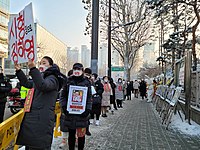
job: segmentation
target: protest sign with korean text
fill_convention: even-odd
[[[71,114],[82,114],[85,110],[86,106],[86,102],[87,98],[88,87],[76,86],[74,86],[70,85],[69,90],[68,100],[67,107],[67,111]]]
[[[23,63],[28,62],[29,59],[33,61],[35,61],[37,56],[36,43],[36,38],[34,22],[33,16],[32,3],[31,3],[25,7],[19,14],[15,15],[12,16],[10,20],[8,25],[9,41],[9,45],[10,55],[11,61],[20,64],[18,63]]]

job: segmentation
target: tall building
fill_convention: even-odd
[[[0,0],[0,67],[1,65],[4,69],[4,59],[7,58],[8,54],[8,28],[9,16],[9,12],[10,0]]]
[[[91,51],[88,49],[86,45],[81,45],[81,50],[80,55],[81,59],[80,57],[81,60],[80,61],[83,65],[85,67],[90,67],[91,65],[90,66],[91,62]]]
[[[105,43],[103,43],[99,45],[98,60],[98,71],[100,72],[98,72],[100,76],[104,76],[107,75],[108,65],[108,51],[107,44]]]
[[[79,62],[80,62],[79,59],[80,53],[79,55],[79,50],[76,46],[75,48],[67,47],[67,63],[66,68],[68,72],[71,68],[72,69],[73,64]]]
[[[103,43],[99,45],[98,61],[98,70],[100,75],[102,76],[107,75],[108,69],[108,47],[107,43]],[[112,46],[111,53],[111,66],[121,66],[119,67],[123,66],[123,64],[120,57],[119,53],[115,50],[114,50]]]
[[[155,64],[156,62],[157,55],[156,57],[155,52],[155,43],[149,43],[145,45],[144,44],[144,49],[143,53],[144,63],[151,64]]]

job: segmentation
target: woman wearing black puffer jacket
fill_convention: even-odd
[[[78,148],[79,150],[83,150],[84,149],[85,139],[85,135],[86,129],[89,125],[89,124],[88,120],[90,116],[89,114],[92,108],[91,93],[91,82],[87,79],[84,77],[83,70],[84,70],[83,65],[79,63],[75,63],[73,66],[73,74],[70,78],[69,76],[67,83],[63,86],[60,97],[60,102],[62,109],[62,111],[65,115],[64,121],[64,125],[68,128],[69,134],[68,140],[69,150],[73,150],[75,149],[76,131],[78,135],[80,135],[78,131],[82,131],[81,135],[82,136],[78,136]],[[74,114],[67,111],[68,106],[68,98],[70,86],[76,86],[87,87],[86,106],[85,111],[81,114]]]
[[[19,79],[21,85],[27,88],[34,88],[34,92],[30,109],[30,111],[25,113],[23,120],[21,124],[20,130],[16,141],[17,145],[25,145],[27,150],[50,150],[52,142],[53,137],[54,119],[55,115],[54,111],[58,92],[62,86],[63,78],[60,76],[64,76],[60,72],[58,67],[53,64],[53,60],[50,57],[46,56],[41,59],[39,70],[37,69],[35,63],[29,59],[28,66],[30,70],[30,75],[33,81],[29,81],[22,70],[21,70],[19,65],[15,64],[17,78]]]

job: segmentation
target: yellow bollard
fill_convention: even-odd
[[[61,131],[58,131],[58,129],[60,125],[60,123],[61,111],[59,102],[56,102],[55,110],[56,118],[56,126],[54,132],[54,136],[55,138],[62,135]]]

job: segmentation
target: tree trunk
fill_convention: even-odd
[[[128,74],[129,66],[128,68],[129,64],[128,61],[128,57],[125,56],[124,61],[124,76],[125,80],[128,80]],[[130,73],[129,72],[129,74],[130,74]],[[129,76],[129,78],[130,78],[130,77]]]

